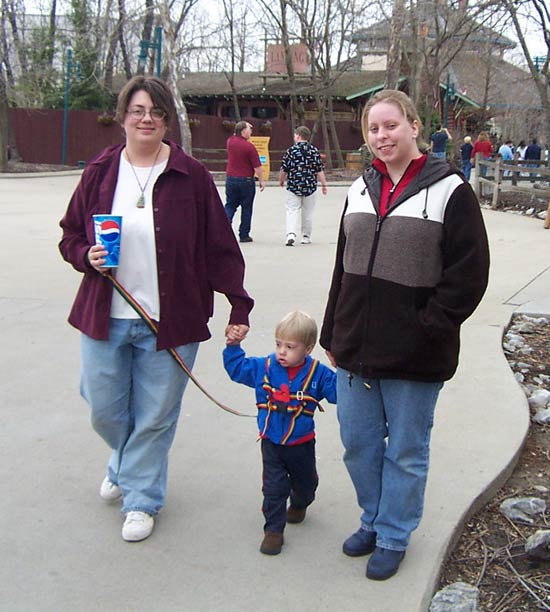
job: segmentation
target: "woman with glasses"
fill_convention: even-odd
[[[175,348],[191,369],[200,343],[210,337],[207,323],[213,312],[213,291],[225,294],[231,305],[227,334],[243,340],[248,330],[248,315],[254,303],[243,287],[244,261],[208,169],[164,137],[177,114],[172,93],[163,81],[154,77],[138,76],[129,81],[119,94],[116,115],[125,135],[125,143],[107,148],[87,165],[60,224],[64,233],[59,248],[65,260],[84,275],[68,321],[82,332],[82,360],[81,393],[90,406],[92,426],[111,449],[106,475],[100,487],[100,496],[107,502],[121,501],[125,518],[121,536],[127,541],[140,541],[151,535],[155,517],[163,506],[166,492],[168,452],[173,441],[187,377],[166,349]],[[119,266],[110,272],[158,325],[158,337],[118,293],[114,292],[105,267],[107,252],[94,238],[93,214],[122,215]]]

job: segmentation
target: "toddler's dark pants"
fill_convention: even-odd
[[[299,508],[305,508],[313,502],[318,484],[315,455],[315,438],[302,444],[288,446],[275,444],[266,439],[262,439],[261,444],[263,468],[263,483],[262,490],[264,498],[262,510],[265,520],[264,531],[277,532],[283,532],[286,524],[286,514],[287,500],[290,496],[290,505]]]

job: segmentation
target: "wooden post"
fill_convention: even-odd
[[[479,164],[480,159],[482,154],[478,152],[475,156],[474,163],[475,169],[473,185],[473,188],[477,198],[480,199],[481,195],[480,187],[481,183],[479,179],[480,173],[481,172]]]
[[[495,211],[498,207],[498,198],[501,179],[500,174],[500,170],[501,160],[498,156],[495,161],[494,178],[494,187],[492,197],[492,203],[491,208]]]
[[[548,206],[545,219],[544,222],[544,229],[550,229],[550,198],[548,201]]]

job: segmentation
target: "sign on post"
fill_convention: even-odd
[[[251,136],[250,141],[255,147],[259,155],[262,166],[263,176],[266,181],[269,179],[270,171],[269,145],[270,137],[260,136]]]

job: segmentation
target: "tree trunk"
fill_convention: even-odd
[[[286,0],[280,0],[281,16],[281,31],[282,39],[285,55],[285,59],[290,88],[290,114],[291,132],[293,135],[297,126],[296,122],[297,110],[296,81],[290,48],[289,35],[286,14],[286,8],[287,4]]]
[[[401,38],[405,22],[405,7],[404,0],[394,0],[391,24],[390,37],[390,43],[388,55],[388,61],[384,87],[387,89],[397,89],[401,70]]]
[[[316,99],[317,106],[319,110],[319,121],[321,128],[323,136],[324,145],[324,149],[326,156],[326,166],[327,170],[332,170],[333,166],[332,161],[332,156],[329,135],[327,127],[326,114],[326,101],[325,97],[317,94]]]
[[[56,7],[57,3],[56,0],[52,0],[49,25],[48,38],[47,59],[48,63],[52,68],[53,64],[55,51],[56,33]]]
[[[9,107],[7,97],[7,92],[4,71],[0,68],[0,172],[6,172],[8,159],[8,145],[9,123]]]
[[[235,31],[234,6],[232,0],[223,0],[224,11],[229,30],[230,53],[231,69],[230,73],[223,71],[230,85],[232,96],[234,109],[235,121],[237,122],[241,120],[240,109],[235,83],[235,69],[236,65],[235,40]]]
[[[118,7],[119,15],[117,23],[117,36],[122,56],[125,75],[128,80],[132,77],[132,68],[125,41],[124,34],[124,25],[127,21],[125,7],[125,0],[118,0]]]
[[[333,101],[331,95],[327,99],[328,120],[329,122],[330,132],[336,155],[337,168],[341,168],[345,167],[343,155],[341,149],[338,136],[336,129],[334,118]]]

